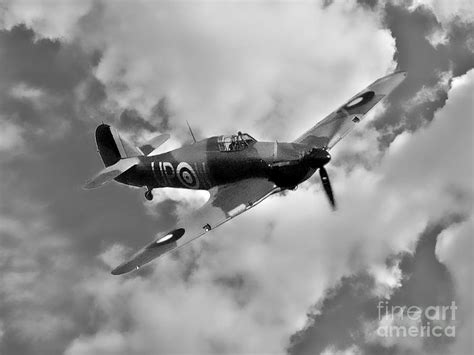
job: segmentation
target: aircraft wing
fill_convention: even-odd
[[[203,235],[209,231],[253,207],[271,195],[281,190],[272,183],[265,179],[261,179],[253,178],[230,184],[215,187],[210,189],[210,198],[202,207],[190,215],[178,220],[177,224],[168,232],[160,233],[156,236],[155,240],[136,253],[130,260],[123,263],[113,270],[112,274],[117,275],[126,273],[139,268],[141,266],[166,253],[176,249]]]
[[[323,119],[297,139],[294,141],[297,143],[307,144],[316,148],[323,148],[330,149],[355,127],[374,106],[393,91],[406,77],[406,72],[400,71],[386,76],[379,79],[354,96],[338,109]]]

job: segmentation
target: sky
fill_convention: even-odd
[[[0,4],[0,280],[0,354],[438,354],[464,355],[473,353],[473,183],[474,5],[470,0],[249,1],[110,1],[2,0]],[[82,191],[82,184],[102,168],[93,137],[95,127],[104,121],[138,144],[162,132],[172,136],[163,151],[192,142],[185,123],[188,119],[198,138],[244,131],[263,141],[291,141],[373,81],[398,69],[409,72],[406,81],[347,137],[334,148],[328,169],[339,210],[332,212],[317,178],[311,178],[295,191],[271,197],[247,213],[180,250],[155,261],[138,272],[119,277],[109,274],[113,267],[205,201],[206,192],[166,189],[154,192],[155,200],[145,201],[142,190],[112,183],[94,191]],[[379,316],[377,306],[381,303],[425,307],[457,304],[456,319],[441,324],[455,326],[456,337],[378,337],[379,326],[403,322]]]

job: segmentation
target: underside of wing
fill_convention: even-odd
[[[281,190],[271,182],[264,179],[248,179],[234,183],[215,187],[210,190],[210,198],[202,207],[189,216],[179,219],[175,227],[168,232],[157,234],[155,240],[136,253],[129,261],[123,263],[112,271],[112,274],[117,275],[126,273],[136,269],[158,257],[170,251],[178,248],[201,236],[231,219],[251,208],[269,196]]]
[[[379,102],[396,88],[406,77],[406,72],[399,71],[391,74],[379,79],[354,96],[338,109],[319,122],[313,127],[298,138],[295,142],[309,145],[316,148],[323,148],[330,149],[360,122],[369,111]]]

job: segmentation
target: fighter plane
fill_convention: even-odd
[[[96,143],[105,168],[85,184],[84,189],[95,188],[113,180],[119,183],[146,188],[145,198],[150,201],[153,197],[152,189],[166,187],[209,190],[210,195],[208,201],[190,215],[179,218],[175,226],[166,232],[160,233],[147,245],[112,271],[113,275],[123,274],[137,269],[156,258],[185,245],[253,207],[272,195],[285,190],[292,190],[309,178],[318,170],[326,194],[332,207],[336,207],[334,196],[325,166],[331,159],[330,150],[348,133],[356,126],[373,107],[393,91],[406,78],[406,72],[399,71],[378,79],[292,142],[260,142],[247,133],[214,136],[197,142],[191,130],[194,143],[161,154],[159,148],[169,137],[168,133],[153,138],[145,147],[136,148],[124,140],[116,130],[106,124],[99,125],[95,133]]]

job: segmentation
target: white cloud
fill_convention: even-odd
[[[451,274],[453,275],[457,298],[456,329],[456,339],[454,343],[450,348],[450,354],[466,354],[471,353],[474,348],[472,336],[474,329],[473,325],[474,303],[472,295],[474,275],[472,267],[472,261],[474,246],[472,238],[474,234],[474,217],[471,212],[469,219],[444,231],[438,238],[436,249],[436,254],[439,260],[447,266]]]
[[[448,43],[449,42],[448,33],[446,29],[442,28],[437,28],[426,37],[432,46],[436,48],[440,45],[444,45]]]
[[[472,153],[473,149],[472,133],[474,129],[472,118],[474,110],[472,98],[474,71],[470,70],[466,75],[454,79],[448,97],[446,105],[435,113],[434,122],[429,126],[413,134],[405,133],[399,138],[406,142],[394,152],[390,151],[390,164],[385,164],[385,179],[389,180],[398,181],[403,189],[409,189],[411,185],[421,183],[417,180],[423,179],[423,184],[419,192],[424,190],[441,191],[451,191],[452,195],[449,202],[444,200],[444,203],[452,204],[452,211],[466,210],[472,202],[473,193],[472,189],[473,171]],[[439,194],[432,202],[441,206],[443,202]],[[423,168],[423,174],[421,178],[420,174],[421,165]]]
[[[103,48],[104,54],[97,70],[97,77],[105,84],[111,109],[135,107],[145,116],[161,97],[166,96],[175,115],[171,123],[172,127],[184,127],[186,119],[206,136],[240,129],[252,133],[259,139],[292,139],[369,83],[394,68],[393,57],[395,43],[388,30],[383,28],[377,15],[358,8],[354,2],[337,1],[324,11],[319,3],[307,2],[290,3],[242,2],[157,3],[143,1],[133,2],[106,3],[99,32],[84,33],[88,41]]]
[[[438,82],[432,86],[423,85],[421,89],[417,92],[415,96],[406,103],[406,109],[409,109],[411,107],[429,102],[433,102],[438,100],[440,94],[444,94],[449,88],[450,83],[453,74],[449,71],[444,72],[438,72]]]
[[[126,256],[126,253],[131,251],[119,244],[114,244],[99,256],[100,259],[110,268],[116,267]]]
[[[22,135],[23,131],[22,128],[6,119],[0,116],[0,152],[11,152],[16,149],[20,148],[24,143]]]
[[[432,12],[439,24],[439,26],[435,26],[426,38],[435,49],[439,46],[448,44],[453,29],[453,25],[458,24],[462,25],[469,24],[474,24],[474,3],[470,0],[452,0],[448,1],[442,0],[414,0],[409,7],[410,11],[413,11],[420,8],[424,8]],[[399,0],[388,0],[401,6],[405,5],[407,1]],[[473,37],[471,36],[468,40],[467,44],[468,48],[472,47]]]
[[[322,355],[360,355],[361,353],[360,349],[356,346],[355,345],[343,350],[337,350],[333,347],[329,347],[324,350],[321,354]]]
[[[389,267],[386,265],[381,265],[377,264],[369,266],[369,272],[373,277],[375,282],[375,286],[373,291],[376,297],[381,297],[385,299],[389,299],[393,291],[401,286],[402,276],[402,272],[399,266],[398,262],[393,265]]]
[[[90,10],[92,4],[91,0],[82,1],[68,0],[70,1],[58,0],[37,0],[33,1],[27,0],[7,0],[2,3],[2,9],[0,21],[0,27],[9,29],[18,24],[24,24],[34,30],[36,34],[40,37],[70,39],[73,35],[74,30],[78,20]]]
[[[130,346],[129,341],[121,332],[117,331],[102,333],[97,336],[91,338],[87,344],[81,343],[81,338],[75,341],[65,355],[71,354],[82,355],[90,355],[97,354],[112,355],[129,354],[133,353],[133,347]]]
[[[430,9],[434,13],[436,17],[441,23],[445,25],[454,20],[460,20],[467,23],[474,22],[474,3],[470,0],[452,0],[448,1],[442,0],[414,0],[410,8],[414,9],[420,6],[424,6]]]
[[[209,192],[201,190],[195,190],[170,188],[153,189],[153,200],[145,203],[147,213],[151,216],[156,216],[157,208],[164,200],[171,200],[177,202],[176,213],[179,216],[187,214],[201,207],[209,198]]]
[[[450,349],[452,354],[468,353],[472,351],[472,313],[474,309],[472,299],[472,256],[473,210],[474,188],[472,184],[473,178],[473,144],[472,140],[473,124],[472,120],[474,109],[471,95],[474,89],[474,69],[465,75],[454,79],[446,105],[437,112],[431,125],[415,133],[401,135],[403,143],[395,149],[390,148],[390,154],[386,161],[392,167],[386,171],[386,180],[398,180],[400,185],[398,191],[405,201],[418,200],[416,204],[406,203],[407,209],[413,211],[416,205],[434,218],[438,218],[449,213],[457,212],[469,216],[468,220],[459,225],[455,225],[444,231],[438,238],[436,253],[439,260],[447,265],[455,281],[455,289],[459,299],[455,343]],[[394,345],[405,346],[421,351],[422,344],[417,337],[401,342],[394,338],[377,339],[387,346]],[[367,330],[370,340],[376,329]],[[420,161],[423,161],[423,174],[420,174]],[[418,204],[424,199],[424,207]],[[463,318],[463,322],[459,322],[459,318]]]
[[[26,99],[35,100],[35,101],[41,98],[44,94],[42,90],[38,88],[27,86],[27,85],[23,83],[19,83],[10,89],[10,95],[15,98],[20,99]]]
[[[4,328],[5,328],[3,323],[4,322],[0,321],[0,346],[3,340],[4,334]]]
[[[70,332],[74,325],[74,315],[55,311],[58,302],[69,302],[64,298],[71,295],[71,283],[78,276],[69,274],[69,265],[77,263],[68,249],[69,243],[62,237],[53,233],[41,206],[29,201],[23,208],[18,205],[19,199],[9,199],[9,206],[17,212],[15,218],[0,214],[0,234],[4,243],[0,255],[0,267],[2,271],[0,275],[2,306],[9,310],[3,314],[4,327],[18,338],[33,343],[37,341],[54,342]],[[0,207],[4,212],[5,204],[0,202]]]

